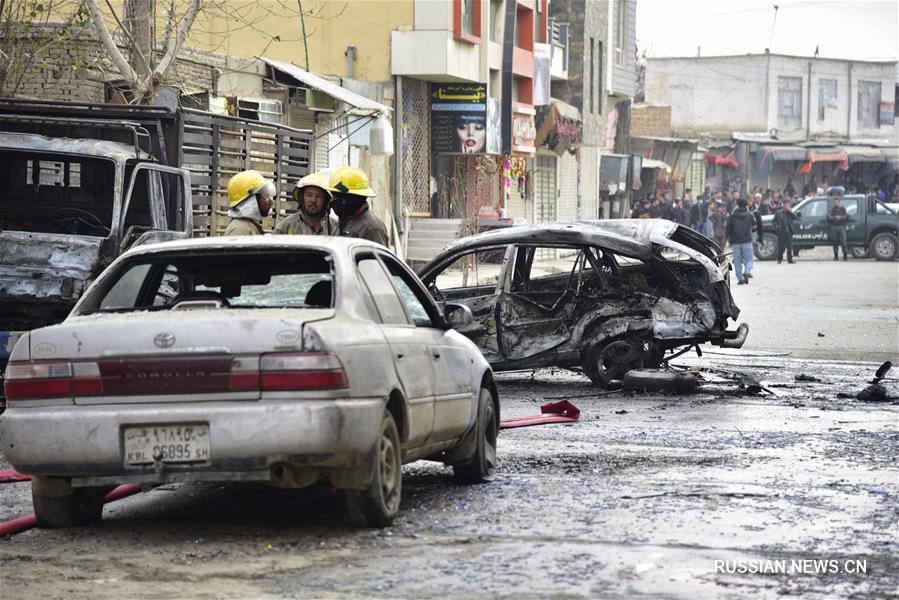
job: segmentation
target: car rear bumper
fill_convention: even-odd
[[[364,471],[376,442],[384,404],[382,398],[345,400],[312,400],[199,403],[133,406],[63,406],[32,408],[11,407],[0,419],[0,442],[7,460],[20,472],[36,475],[71,477],[74,485],[92,485],[123,483],[157,483],[175,481],[275,480],[280,466]],[[184,423],[208,423],[210,455],[203,463],[159,463],[155,465],[133,466],[125,464],[123,429],[128,426],[179,424]]]

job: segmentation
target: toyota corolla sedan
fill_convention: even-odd
[[[742,346],[749,332],[745,323],[730,331],[728,322],[740,316],[727,282],[730,265],[714,242],[691,229],[666,220],[618,219],[570,224],[555,223],[499,229],[457,240],[418,272],[436,301],[447,305],[464,304],[472,310],[474,321],[459,330],[473,339],[496,371],[554,366],[581,367],[596,386],[616,387],[630,369],[659,366],[662,360],[706,342],[736,349]]]
[[[399,511],[403,463],[423,458],[451,464],[457,480],[474,483],[491,479],[495,467],[499,406],[491,369],[475,345],[451,327],[465,327],[473,319],[467,306],[448,304],[441,312],[414,274],[382,246],[358,239],[293,236],[263,236],[166,242],[136,248],[119,257],[88,289],[63,323],[29,332],[15,346],[6,372],[5,389],[8,406],[0,421],[3,454],[17,470],[32,475],[33,504],[39,525],[60,527],[100,520],[104,493],[117,484],[211,481],[253,481],[297,489],[322,481],[344,489],[349,516],[357,525],[386,526]]]

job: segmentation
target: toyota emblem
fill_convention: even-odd
[[[157,347],[162,348],[166,348],[170,347],[174,344],[175,340],[175,336],[170,333],[161,333],[156,335],[154,339],[154,343]]]

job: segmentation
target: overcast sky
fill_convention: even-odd
[[[637,33],[638,53],[646,52],[648,56],[696,56],[698,45],[702,56],[761,53],[768,47],[774,22],[773,41],[770,46],[773,53],[812,56],[817,45],[821,57],[869,60],[896,60],[899,54],[897,38],[897,21],[899,17],[899,0],[832,0],[637,0]],[[775,22],[775,3],[779,6]]]

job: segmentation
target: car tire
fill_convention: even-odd
[[[867,248],[862,246],[853,246],[849,249],[854,259],[860,259],[869,258],[870,256],[869,252]]]
[[[897,255],[897,250],[899,250],[899,243],[895,234],[885,232],[875,235],[872,239],[869,248],[870,254],[876,259],[880,261],[887,261],[894,260]]]
[[[43,528],[60,528],[91,524],[101,520],[103,507],[108,488],[74,488],[70,494],[62,496],[52,496],[39,493],[32,483],[32,500],[37,526]]]
[[[345,495],[350,522],[357,526],[382,528],[390,525],[399,512],[402,482],[402,474],[401,449],[398,431],[394,418],[390,413],[385,411],[380,427],[374,453],[373,477],[371,483],[363,490],[346,490]]]
[[[648,360],[642,344],[639,340],[631,338],[619,338],[610,340],[604,340],[589,346],[584,354],[584,372],[595,386],[612,389],[621,386],[626,372],[633,369],[639,369],[647,366]]]
[[[635,369],[625,373],[623,387],[628,390],[642,392],[667,392],[685,394],[695,392],[697,385],[696,379],[691,373],[683,371],[667,371],[651,369]]]
[[[481,388],[479,398],[477,420],[475,424],[476,448],[473,458],[467,463],[453,465],[454,478],[461,483],[472,484],[487,482],[494,478],[497,454],[498,423],[493,395],[489,389]]]
[[[761,244],[754,244],[754,254],[756,259],[761,260],[775,260],[777,253],[777,247],[778,239],[776,234],[769,232],[763,233]]]

